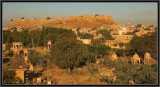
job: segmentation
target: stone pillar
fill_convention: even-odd
[[[139,65],[140,63],[140,58],[138,61]]]
[[[34,65],[30,64],[29,69],[29,71],[33,71],[33,66]]]
[[[48,47],[46,48],[50,49],[51,47],[51,41],[49,40],[47,45]]]
[[[27,64],[28,58],[28,50],[24,50],[24,60],[25,64]]]

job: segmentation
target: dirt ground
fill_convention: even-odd
[[[44,70],[42,76],[39,77],[49,77],[50,80],[54,80],[58,83],[56,84],[105,84],[101,82],[100,81],[100,76],[97,74],[94,75],[91,79],[92,80],[89,80],[90,76],[90,74],[87,69],[87,66],[82,67],[81,69],[79,68],[74,69],[71,75],[69,72],[69,69],[61,69],[55,66],[51,67],[47,68],[49,69]],[[38,72],[38,68],[40,71],[40,68],[36,67],[35,66],[35,71],[37,70]]]

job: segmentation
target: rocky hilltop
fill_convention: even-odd
[[[64,28],[101,28],[99,27],[104,28],[111,25],[116,25],[116,24],[112,17],[111,16],[97,15],[82,15],[78,16],[72,16],[65,18],[53,18],[49,19],[45,18],[37,19],[32,19],[28,20],[26,19],[22,19],[11,21],[9,25],[6,27],[11,28],[15,27],[18,28],[39,28],[43,26],[49,27]]]

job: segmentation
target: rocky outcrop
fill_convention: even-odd
[[[18,28],[39,28],[43,26],[50,27],[65,28],[99,28],[103,26],[114,25],[116,24],[114,20],[113,20],[111,16],[107,16],[101,15],[97,16],[91,15],[82,15],[80,16],[71,16],[67,18],[52,18],[48,20],[49,19],[29,19],[31,20],[22,19],[13,21],[6,27],[11,28],[15,27]]]

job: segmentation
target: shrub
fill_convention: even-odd
[[[52,17],[47,17],[47,20],[50,20],[51,18]]]
[[[84,39],[93,39],[93,35],[89,34],[90,33],[86,33],[80,36],[82,37],[79,38]],[[80,35],[80,34],[79,33],[79,35]]]
[[[115,68],[115,73],[117,78],[115,82],[113,83],[116,84],[128,84],[129,79],[130,80],[132,80],[136,83],[134,84],[156,84],[157,82],[157,72],[153,67],[155,66],[145,65],[133,65],[128,63],[128,61],[120,59],[119,59],[116,61],[111,61],[110,59],[106,58],[106,60],[102,63],[109,68]]]
[[[7,55],[8,56],[13,56],[14,52],[11,50],[10,50]]]

